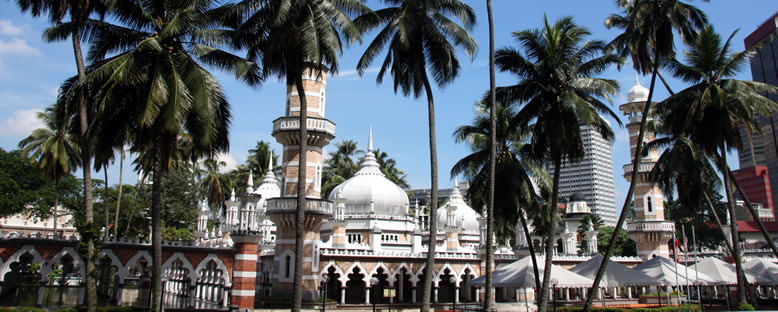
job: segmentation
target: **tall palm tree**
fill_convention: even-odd
[[[70,119],[55,107],[48,107],[45,112],[38,113],[38,117],[47,127],[35,129],[30,135],[19,142],[19,146],[22,150],[22,154],[28,155],[37,161],[37,167],[48,177],[55,181],[55,198],[53,216],[53,233],[57,236],[57,223],[59,204],[59,186],[60,178],[68,174],[74,169],[78,168],[80,161],[80,150],[77,136],[70,133]]]
[[[434,80],[439,87],[445,87],[457,77],[460,68],[455,46],[462,48],[472,58],[477,48],[476,41],[468,34],[477,19],[473,9],[461,0],[383,0],[389,7],[381,9],[372,14],[360,16],[355,22],[363,31],[379,28],[378,34],[368,46],[357,64],[357,69],[361,76],[368,68],[377,55],[386,48],[387,52],[377,76],[377,82],[381,82],[388,69],[392,77],[395,93],[399,88],[404,96],[412,94],[417,98],[425,93],[427,100],[430,152],[431,180],[429,228],[430,237],[434,237],[437,230],[438,175],[435,110],[431,83],[427,70],[431,72]],[[435,239],[429,239],[428,250],[423,284],[422,311],[430,311],[431,282],[434,276]],[[461,25],[450,18],[457,18]]]
[[[706,15],[699,9],[682,1],[676,0],[617,0],[617,5],[623,9],[621,15],[613,14],[605,20],[606,27],[624,29],[609,45],[624,57],[631,56],[633,68],[641,74],[651,73],[651,81],[649,87],[649,91],[642,114],[641,121],[638,133],[637,142],[643,142],[645,130],[660,64],[664,61],[673,59],[675,54],[674,39],[674,31],[680,35],[681,39],[688,42],[696,36],[696,32],[704,27],[708,23]],[[638,168],[643,146],[638,144],[635,151],[631,181],[614,233],[618,233],[622,229],[637,179]],[[602,261],[593,283],[592,288],[597,290],[609,261]],[[611,256],[616,240],[616,235],[613,235],[604,252],[604,256],[607,260]],[[591,291],[587,297],[584,308],[585,312],[590,312],[594,296]]]
[[[521,80],[517,85],[497,88],[497,100],[508,102],[520,102],[525,103],[513,120],[515,124],[524,126],[533,123],[530,129],[530,152],[535,159],[542,159],[553,165],[554,170],[551,196],[547,210],[551,220],[558,214],[558,193],[560,173],[563,156],[574,161],[584,157],[584,150],[581,138],[581,126],[587,126],[596,130],[607,140],[613,138],[613,133],[608,123],[599,113],[607,114],[618,121],[618,117],[600,98],[610,101],[610,96],[618,91],[617,81],[592,77],[605,70],[608,66],[621,63],[623,59],[615,55],[604,53],[605,43],[597,40],[586,40],[590,32],[574,23],[572,17],[565,17],[552,24],[545,19],[543,28],[517,32],[513,34],[524,48],[524,54],[512,48],[503,48],[497,52],[496,61],[501,71],[511,72]],[[550,268],[557,229],[557,222],[550,222],[545,247],[545,267]],[[539,301],[539,311],[546,311],[549,296],[550,270],[545,270]]]
[[[257,178],[260,178],[265,175],[267,170],[270,158],[273,157],[272,162],[276,163],[278,156],[274,155],[269,143],[264,141],[258,141],[254,148],[248,150],[249,155],[247,158],[247,163],[251,171],[257,174]]]
[[[261,62],[263,71],[266,76],[276,75],[285,80],[289,89],[294,88],[301,94],[305,94],[302,76],[307,72],[313,75],[320,75],[328,68],[334,74],[338,69],[338,57],[342,52],[341,35],[350,43],[361,40],[361,33],[349,16],[369,12],[368,8],[360,0],[327,0],[315,1],[293,0],[247,0],[241,4],[247,11],[245,22],[237,27],[235,42],[236,47],[247,49],[249,58]],[[297,198],[295,262],[293,288],[294,289],[292,311],[300,311],[302,303],[302,277],[304,221],[306,204],[305,183],[297,183]],[[300,113],[299,118],[299,164],[306,164],[307,136],[307,113]],[[308,112],[306,96],[300,96],[300,112]],[[306,170],[298,170],[298,181],[306,181]]]
[[[87,1],[83,0],[69,0],[65,1],[47,0],[16,0],[17,4],[22,12],[29,12],[35,17],[47,15],[52,24],[57,25],[62,31],[57,34],[49,34],[47,29],[44,33],[44,38],[50,41],[59,41],[71,38],[76,63],[78,80],[82,81],[86,74],[84,60],[81,45],[80,31],[84,28],[84,24],[92,14],[104,15],[107,9],[104,1],[98,0]],[[93,225],[92,193],[91,170],[91,153],[89,143],[87,104],[83,95],[79,95],[77,101],[79,145],[81,146],[81,164],[84,187],[84,223],[83,229],[91,229]],[[95,253],[94,236],[91,231],[87,230],[81,232],[81,239],[88,247],[84,258],[87,275],[91,276],[95,269]],[[89,312],[96,311],[97,302],[96,281],[88,278],[86,282],[86,305]],[[60,24],[65,17],[70,15],[70,23]]]
[[[396,160],[390,157],[387,153],[383,151],[379,148],[376,148],[374,152],[376,159],[376,161],[379,165],[381,171],[386,177],[388,179],[403,189],[409,189],[410,185],[407,183],[406,178],[407,174],[403,171],[397,168],[397,164]]]
[[[550,178],[547,171],[537,162],[528,157],[529,145],[524,142],[527,132],[509,123],[516,112],[516,103],[500,103],[495,111],[496,131],[496,166],[495,187],[494,191],[502,195],[495,198],[494,214],[502,216],[492,221],[503,231],[494,231],[499,240],[509,240],[515,233],[515,225],[520,222],[526,238],[531,239],[525,216],[525,208],[541,205],[543,192],[547,193],[550,188]],[[491,110],[482,101],[477,108],[478,114],[471,125],[459,126],[454,133],[456,142],[466,142],[472,151],[456,163],[451,171],[452,176],[462,174],[471,181],[468,195],[471,205],[477,209],[488,205],[490,192],[489,188],[491,133]],[[541,286],[534,246],[528,244],[530,255],[534,265],[537,290]],[[536,191],[535,184],[541,191]]]
[[[741,304],[746,302],[746,288],[747,282],[743,273],[739,240],[735,215],[735,205],[728,166],[726,162],[727,152],[734,148],[739,149],[743,147],[738,130],[738,125],[742,125],[748,132],[759,131],[758,115],[766,116],[778,108],[777,104],[764,95],[771,94],[778,94],[778,87],[758,82],[731,79],[748,60],[749,55],[753,49],[735,53],[730,53],[730,42],[735,32],[722,44],[720,37],[711,27],[706,27],[689,46],[689,50],[685,51],[686,64],[676,61],[670,61],[667,65],[673,72],[676,77],[691,84],[691,86],[671,96],[659,105],[657,113],[662,119],[669,132],[676,136],[686,136],[707,154],[716,155],[718,169],[722,174],[731,220],[731,231],[736,272],[738,277],[738,299]]]
[[[488,187],[487,194],[488,196],[486,204],[487,208],[487,226],[486,233],[487,237],[486,256],[486,288],[484,306],[485,310],[490,311],[493,303],[492,277],[494,250],[493,237],[496,171],[496,148],[497,142],[496,133],[497,129],[496,120],[496,89],[495,66],[494,26],[492,0],[486,0],[488,21],[489,37],[489,89],[488,93],[490,117],[490,149]],[[537,265],[533,249],[530,242],[529,246],[535,271],[536,281],[536,286],[540,285],[537,269]],[[522,226],[528,241],[530,240],[526,223],[523,217],[523,213],[519,212],[522,222]]]
[[[151,200],[153,261],[152,274],[152,311],[161,310],[161,179],[176,159],[189,160],[204,156],[211,156],[228,149],[229,105],[217,80],[203,65],[207,65],[231,71],[248,83],[258,83],[262,78],[256,65],[213,46],[220,41],[221,32],[215,25],[232,10],[232,6],[218,6],[218,1],[201,0],[192,2],[168,1],[117,2],[117,7],[111,12],[124,26],[101,23],[94,25],[89,57],[95,64],[84,81],[97,89],[102,136],[120,135],[129,123],[132,151],[139,154],[138,167],[151,174],[153,182]],[[187,148],[178,150],[185,142]],[[182,140],[188,137],[197,139]]]
[[[220,169],[226,166],[226,162],[213,159],[207,159],[203,161],[204,169],[204,176],[199,180],[200,188],[206,192],[206,197],[211,208],[215,210],[220,210],[224,202],[226,196],[232,188],[232,184],[227,175],[220,173]]]

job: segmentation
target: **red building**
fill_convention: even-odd
[[[773,216],[775,215],[769,175],[767,166],[753,166],[736,170],[733,172],[739,185],[742,187],[750,202],[756,204],[761,204],[763,208],[769,210]]]

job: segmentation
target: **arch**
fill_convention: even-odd
[[[319,110],[321,117],[324,117],[325,115],[326,103],[326,95],[325,91],[326,91],[324,87],[323,86],[320,90],[319,95],[319,99],[320,101],[319,106]]]
[[[369,274],[372,278],[372,275],[377,274],[377,270],[380,268],[384,269],[383,270],[383,274],[390,275],[392,274],[391,270],[385,265],[383,261],[379,261],[372,269],[369,273],[368,276]]]
[[[295,256],[292,250],[286,249],[281,255],[277,256],[275,260],[279,263],[278,268],[279,268],[278,273],[278,280],[281,282],[292,282],[294,274],[295,260]],[[286,277],[285,272],[288,269],[290,273],[288,278]],[[289,257],[289,264],[286,263],[286,257]]]
[[[339,274],[340,276],[337,280],[344,284],[345,284],[348,280],[344,273],[344,271],[336,264],[334,260],[330,260],[320,271],[319,275],[325,275],[329,273],[329,268],[333,267],[335,269],[335,273]]]
[[[112,250],[108,249],[104,249],[99,252],[97,258],[99,262],[101,257],[109,259],[113,265],[115,265],[118,269],[117,274],[119,278],[119,282],[123,284],[124,283],[124,279],[129,273],[127,269],[113,252]]]
[[[188,275],[190,279],[190,283],[194,283],[197,278],[197,275],[192,265],[188,259],[184,257],[182,253],[177,252],[170,256],[162,265],[160,269],[160,273],[165,272],[166,269],[170,268],[175,260],[181,260],[183,264],[185,269],[190,270]]]
[[[366,303],[366,291],[368,286],[367,271],[360,267],[362,266],[356,266],[352,265],[349,270],[346,271],[348,280],[345,284],[345,303],[350,304],[359,304]]]
[[[364,275],[363,280],[366,284],[366,285],[369,284],[369,274],[365,273],[369,271],[364,268],[364,267],[359,261],[355,261],[352,265],[348,267],[348,269],[344,271],[347,274],[352,274],[354,268],[358,268],[360,271],[360,273]]]
[[[152,258],[148,251],[144,250],[138,250],[127,262],[126,267],[129,268],[129,267],[137,265],[137,263],[142,257],[149,265],[150,266],[152,262]]]
[[[224,273],[223,277],[225,280],[225,287],[231,287],[231,275],[230,277],[231,272],[227,269],[225,265],[222,261],[216,254],[210,253],[202,260],[200,262],[196,268],[191,271],[192,272],[190,277],[193,282],[197,280],[197,275],[200,270],[205,269],[209,261],[212,260],[214,261],[218,269],[222,270]]]
[[[17,251],[6,260],[0,267],[0,279],[4,278],[5,274],[9,272],[11,264],[18,261],[20,257],[26,253],[28,253],[33,257],[33,261],[41,264],[41,268],[45,267],[46,261],[35,248],[34,246],[30,245],[25,245]]]
[[[437,287],[439,286],[439,282],[443,280],[439,277],[444,274],[447,268],[450,276],[451,275],[452,275],[456,277],[458,283],[461,281],[459,275],[457,271],[451,267],[450,263],[446,262],[447,263],[444,263],[440,270],[435,274],[435,278],[433,282],[434,283],[433,285]]]
[[[405,261],[402,261],[398,266],[393,272],[392,271],[388,280],[393,285],[396,280],[395,276],[401,272],[402,272],[403,267],[405,269],[407,274],[409,274],[413,275],[412,272],[413,272],[410,268]]]
[[[466,263],[462,269],[458,274],[460,277],[465,274],[466,271],[467,273],[467,269],[470,269],[470,274],[475,276],[475,278],[477,278],[481,275],[478,274],[478,270],[474,269],[470,263]],[[460,281],[461,283],[461,278]]]
[[[40,273],[44,276],[48,276],[48,273],[52,272],[52,266],[60,261],[65,255],[69,255],[73,260],[73,264],[78,266],[78,273],[83,283],[86,279],[85,270],[85,266],[83,260],[79,255],[74,249],[73,247],[65,247],[59,252],[50,260],[48,265],[41,265]]]

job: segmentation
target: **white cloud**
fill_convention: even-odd
[[[340,79],[353,80],[357,80],[359,79],[358,72],[357,70],[347,70],[343,71],[339,71],[336,75],[333,75],[333,79],[340,78]],[[369,68],[364,71],[364,73],[373,73],[377,72],[381,69],[377,67],[375,68]]]
[[[22,27],[14,25],[12,21],[3,19],[0,19],[0,34],[5,35],[12,36],[16,36],[22,34],[23,30]]]
[[[19,109],[14,112],[13,117],[0,121],[0,136],[18,136],[20,137],[29,135],[35,129],[44,127],[44,124],[37,118],[37,114],[42,110],[38,109],[29,109],[25,110]]]
[[[220,153],[215,156],[218,161],[222,161],[226,163],[226,166],[225,166],[219,169],[221,173],[225,173],[230,171],[236,169],[237,165],[238,164],[236,160],[231,154],[227,153]]]
[[[0,40],[0,54],[14,54],[29,55],[40,56],[42,55],[39,49],[35,47],[28,45],[26,41],[18,38],[14,38],[9,41]]]

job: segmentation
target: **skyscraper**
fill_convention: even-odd
[[[567,158],[563,159],[560,175],[559,198],[567,198],[574,193],[581,193],[584,197],[593,214],[599,215],[606,226],[615,226],[617,219],[616,212],[614,175],[612,155],[612,142],[606,140],[593,128],[586,126],[581,126],[581,131],[585,152],[584,158],[576,162],[571,162]]]
[[[773,113],[772,116],[759,116],[761,134],[753,133],[749,134],[741,128],[740,134],[744,147],[739,153],[739,168],[747,168],[757,166],[766,166],[768,170],[772,192],[772,198],[777,198],[778,172],[778,147],[776,143],[778,136],[775,124],[778,120],[778,113]],[[778,13],[776,13],[745,38],[745,47],[749,48],[758,44],[763,44],[750,60],[751,71],[753,80],[778,86],[778,34],[776,30],[778,26]],[[770,98],[778,103],[778,96],[772,94]]]

